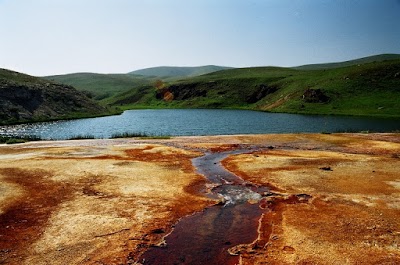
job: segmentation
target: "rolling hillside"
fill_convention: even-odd
[[[389,60],[393,60],[400,59],[400,54],[383,54],[379,55],[376,55],[362,58],[343,62],[332,63],[312,64],[294,67],[293,66],[294,69],[303,70],[316,70],[327,69],[338,68],[363,64],[375,62],[380,62]]]
[[[96,116],[108,114],[108,110],[102,107],[82,93],[70,86],[62,85],[53,83],[46,80],[15,72],[4,69],[0,69],[0,124],[5,124],[36,121]]]
[[[206,66],[192,67],[179,67],[165,66],[149,68],[134,71],[129,73],[130,74],[155,77],[167,78],[176,77],[174,78],[181,77],[192,77],[206,74],[222,70],[231,69],[230,67],[226,67],[211,65]]]
[[[97,100],[101,100],[106,99],[112,96],[126,91],[135,87],[144,85],[149,84],[154,82],[152,78],[140,76],[124,74],[108,74],[86,73],[76,73],[72,74],[60,75],[52,76],[48,76],[44,78],[55,82],[69,85],[73,86],[79,90],[84,91],[90,95]]]
[[[291,68],[265,67],[235,69],[225,70],[170,83],[155,87],[151,86],[142,87],[141,92],[137,94],[137,90],[128,91],[115,97],[113,104],[122,105],[124,109],[135,108],[240,108],[280,112],[312,114],[333,114],[400,117],[400,60],[388,60],[384,61],[361,64],[346,67],[316,70],[300,70]]]
[[[130,90],[136,91],[141,90],[143,86],[152,86],[156,81],[161,79],[167,81],[191,77],[218,71],[223,69],[227,69],[227,67],[214,66],[202,66],[200,67],[158,67],[139,70],[126,74],[108,74],[86,73],[77,73],[62,75],[48,76],[44,77],[45,79],[59,83],[73,86],[83,92],[104,104],[114,101],[112,98],[117,95],[125,93]]]
[[[107,75],[86,73],[47,77],[55,81],[76,86],[79,89],[91,94],[103,104],[118,106],[123,109],[142,108],[239,108],[278,112],[302,113],[307,114],[333,114],[400,117],[399,101],[400,97],[400,55],[392,54],[385,54],[344,62],[302,66],[294,68],[271,67],[233,68],[218,71],[213,67],[214,72],[200,75],[204,69],[211,69],[207,67],[158,67],[136,71],[129,74],[119,74]]]

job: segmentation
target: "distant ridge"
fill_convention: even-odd
[[[348,61],[331,63],[311,64],[294,67],[292,67],[293,69],[304,70],[315,70],[330,69],[344,67],[351,66],[368,63],[376,62],[380,62],[388,60],[393,60],[400,59],[400,54],[382,54],[378,55],[370,56]]]
[[[141,75],[143,76],[164,77],[192,77],[210,73],[222,70],[231,69],[231,67],[227,67],[211,65],[206,65],[208,66],[186,67],[163,66],[143,69],[138,70],[130,72],[129,74]]]
[[[49,76],[43,77],[48,80],[53,81],[64,84],[73,86],[79,90],[88,92],[93,95],[94,99],[99,100],[109,97],[116,94],[121,93],[132,88],[136,86],[147,85],[153,82],[152,81],[151,78],[130,74],[109,74],[87,73],[74,73],[70,74]]]

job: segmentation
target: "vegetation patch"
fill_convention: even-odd
[[[112,139],[119,138],[134,138],[151,139],[170,139],[171,137],[172,136],[164,135],[150,135],[146,133],[142,132],[126,132],[122,133],[114,133],[111,137]]]
[[[42,140],[40,137],[36,136],[32,135],[34,136],[0,136],[0,143],[12,144],[23,143],[31,141],[38,141]]]
[[[87,134],[85,135],[76,135],[69,138],[66,140],[78,140],[91,139],[95,139],[97,138],[93,135]]]
[[[121,133],[116,133],[112,134],[111,138],[113,139],[114,138],[126,138],[143,137],[148,137],[148,135],[146,133],[142,132],[125,132]]]
[[[151,108],[219,108],[260,110],[264,111],[307,114],[376,116],[381,117],[400,117],[400,109],[397,102],[400,97],[400,59],[389,57],[382,55],[382,61],[377,56],[343,64],[337,64],[306,68],[256,67],[251,68],[229,69],[203,75],[172,80],[168,79],[158,80],[147,86],[133,88],[123,93],[109,98],[108,104],[118,106],[122,109]]]
[[[158,67],[126,74],[106,74],[83,73],[47,77],[47,79],[67,84],[64,90],[45,96],[47,89],[37,92],[33,89],[19,91],[11,104],[0,104],[0,121],[6,124],[76,117],[98,116],[103,115],[96,110],[87,111],[90,104],[85,101],[67,100],[69,93],[74,90],[69,85],[76,86],[86,98],[91,97],[103,106],[103,113],[117,113],[122,110],[151,108],[155,109],[172,108],[218,108],[259,110],[263,111],[308,114],[373,116],[380,117],[400,117],[400,109],[397,102],[400,97],[400,55],[384,54],[346,62],[304,66],[292,68],[274,67],[257,67],[232,69],[217,67],[184,68],[176,67]],[[32,83],[53,87],[58,86],[50,81],[22,75],[15,75],[13,80],[20,85]],[[54,112],[48,113],[49,108],[36,110],[45,97]],[[0,78],[11,79],[10,74],[0,72]],[[30,117],[33,109],[36,115]],[[24,103],[22,107],[17,102]],[[1,91],[3,96],[7,94]]]

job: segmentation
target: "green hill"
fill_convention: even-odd
[[[143,69],[134,71],[129,73],[130,74],[163,78],[180,77],[190,77],[202,75],[226,69],[230,69],[230,67],[226,67],[211,65],[206,66],[192,67],[181,67],[163,66]]]
[[[86,93],[90,93],[103,104],[118,106],[124,109],[139,108],[239,108],[261,110],[276,112],[285,112],[311,114],[338,114],[400,117],[399,101],[400,97],[400,55],[392,54],[383,54],[345,62],[301,66],[293,68],[272,67],[232,68],[221,70],[221,67],[212,66],[196,67],[159,67],[139,70],[128,74],[101,74],[85,73],[46,77],[51,80],[75,86]],[[212,73],[204,74],[212,69]]]
[[[5,124],[46,120],[85,117],[108,114],[108,110],[102,107],[82,93],[70,86],[57,84],[43,79],[19,73],[4,69],[0,69],[0,124]]]
[[[156,86],[143,86],[139,92],[135,89],[114,97],[113,104],[122,105],[124,109],[149,107],[153,108],[240,108],[280,112],[312,114],[332,114],[400,117],[400,60],[384,60],[384,61],[360,64],[345,67],[316,70],[302,70],[290,68],[268,67],[233,69],[225,70]]]
[[[160,79],[168,81],[205,74],[225,69],[228,67],[212,66],[202,66],[200,67],[158,67],[139,70],[126,74],[108,74],[86,73],[77,73],[62,75],[48,76],[44,77],[45,79],[59,83],[73,86],[79,90],[84,92],[95,99],[101,101],[104,105],[117,100],[112,98],[117,95],[125,93],[130,90],[136,91],[143,90],[142,86],[150,86]]]
[[[60,83],[69,85],[73,86],[79,90],[88,93],[97,100],[101,100],[106,99],[117,94],[122,93],[137,86],[141,86],[155,82],[151,78],[140,76],[124,74],[108,74],[86,73],[73,73],[75,74],[58,75],[45,77],[46,79]]]
[[[380,62],[389,60],[393,60],[400,59],[400,54],[383,54],[379,55],[376,55],[362,58],[343,62],[332,63],[314,64],[305,65],[301,66],[293,67],[294,69],[303,70],[315,70],[328,69],[344,67],[351,66],[368,63],[376,62]]]

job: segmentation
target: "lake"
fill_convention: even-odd
[[[141,133],[149,135],[185,136],[196,135],[220,135],[245,134],[292,133],[351,132],[367,131],[376,132],[388,132],[400,130],[400,120],[396,119],[338,116],[304,115],[262,112],[245,110],[190,109],[165,109],[161,110],[129,110],[120,115],[85,119],[4,126],[0,126],[0,135],[34,135],[46,139],[68,139],[79,135],[84,136],[89,135],[98,138],[108,138],[117,133]]]

